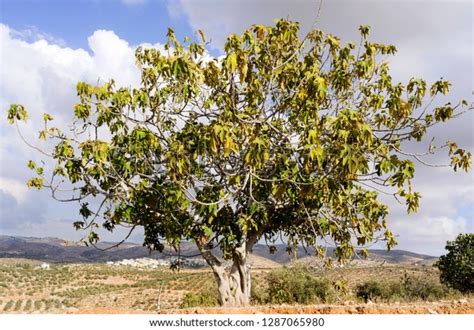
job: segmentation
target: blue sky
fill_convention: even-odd
[[[130,43],[136,45],[145,42],[151,43],[164,42],[167,28],[172,26],[178,35],[188,35],[193,37],[194,33],[184,17],[171,17],[168,13],[166,1],[151,1],[135,2],[104,0],[82,0],[78,1],[50,0],[1,0],[1,21],[16,30],[20,31],[34,27],[57,38],[65,41],[65,45],[72,48],[88,48],[87,39],[95,31],[99,29],[112,30]]]
[[[91,82],[113,78],[120,84],[128,86],[139,83],[139,73],[135,66],[133,55],[135,47],[143,43],[160,48],[165,41],[167,27],[173,27],[179,38],[192,37],[201,28],[212,42],[209,47],[211,56],[218,56],[228,33],[239,33],[254,23],[271,24],[274,18],[285,17],[299,21],[304,32],[314,24],[319,2],[310,0],[177,0],[173,1],[147,0],[34,1],[0,0],[0,106],[3,112],[11,103],[24,103],[34,119],[44,112],[53,113],[59,122],[66,124],[76,99],[74,86],[79,79]],[[316,27],[341,37],[344,41],[357,40],[357,26],[368,23],[372,28],[371,40],[395,44],[399,54],[389,59],[394,79],[405,82],[412,76],[426,78],[430,83],[442,77],[451,81],[453,85],[450,98],[442,101],[465,99],[472,101],[473,81],[473,5],[471,1],[441,0],[325,0]],[[405,208],[390,200],[386,200],[391,210],[389,225],[399,236],[399,248],[436,255],[442,253],[446,240],[453,239],[459,232],[474,232],[474,173],[465,174],[417,166],[415,188],[423,194],[420,210],[416,215],[406,216]],[[77,206],[53,203],[47,193],[27,190],[24,182],[32,176],[24,164],[35,156],[4,121],[0,119],[0,234],[35,236],[55,236],[67,239],[80,239],[83,234],[74,231],[71,224],[77,217]],[[438,128],[434,132],[440,144],[450,138],[474,154],[474,117],[472,113]],[[36,138],[38,128],[31,125],[23,127],[27,137]],[[445,163],[448,159],[441,157],[434,162]],[[115,240],[120,239],[119,234],[109,238]],[[141,241],[138,234],[133,240]]]

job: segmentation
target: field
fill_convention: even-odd
[[[184,270],[174,272],[166,268],[156,269],[140,269],[124,266],[112,266],[104,264],[55,264],[49,269],[40,269],[39,262],[17,259],[0,259],[0,313],[177,313],[227,312],[250,313],[258,312],[273,313],[411,313],[474,313],[474,298],[451,293],[440,301],[418,301],[364,302],[354,294],[358,284],[371,280],[401,280],[407,275],[433,282],[438,280],[437,270],[428,265],[414,266],[400,265],[335,269],[314,274],[320,278],[330,279],[332,283],[339,283],[339,290],[329,303],[308,306],[283,304],[277,305],[254,306],[244,309],[224,310],[214,307],[205,308],[199,307],[180,309],[187,294],[193,294],[197,296],[203,292],[213,292],[214,282],[212,275],[208,270]],[[256,289],[265,287],[268,270],[255,270],[253,274],[253,284]]]

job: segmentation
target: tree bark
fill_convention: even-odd
[[[248,238],[244,238],[239,246],[233,250],[232,265],[228,271],[220,260],[214,256],[209,248],[204,244],[197,244],[203,257],[212,269],[217,284],[219,296],[219,302],[221,306],[230,307],[246,306],[250,305],[251,289],[251,279],[250,266],[248,263],[248,257],[254,244],[255,244],[258,238],[253,236]]]

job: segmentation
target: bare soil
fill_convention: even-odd
[[[394,304],[376,304],[370,303],[366,304],[328,305],[300,306],[290,306],[286,305],[278,306],[254,306],[246,308],[196,308],[167,310],[163,310],[162,313],[171,314],[474,314],[474,300],[461,299],[456,301],[444,301],[428,303]]]
[[[324,305],[302,306],[292,306],[288,305],[276,306],[256,306],[241,308],[198,308],[176,309],[164,309],[156,313],[159,314],[474,314],[474,299],[462,299],[454,301],[444,301],[427,303],[395,304],[376,304],[370,303],[366,304]],[[148,312],[130,309],[108,308],[85,308],[78,310],[71,310],[67,313],[80,314],[143,314]]]

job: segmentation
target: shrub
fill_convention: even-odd
[[[218,299],[216,293],[202,292],[197,293],[189,292],[183,298],[180,304],[180,308],[201,307],[212,307],[218,305]]]
[[[386,295],[384,291],[386,290],[384,288],[379,282],[375,281],[367,281],[367,282],[357,285],[356,290],[356,296],[367,302],[370,300],[373,301],[377,300],[385,296]]]
[[[37,301],[34,302],[34,310],[40,310],[41,308],[42,302],[37,300]]]
[[[9,300],[5,305],[3,309],[3,311],[7,311],[11,309],[14,303],[12,300]]]
[[[188,292],[183,298],[180,304],[180,308],[201,307],[211,307],[219,305],[218,298],[217,289],[213,286],[209,284],[205,286],[200,291],[196,293],[192,292]]]
[[[440,257],[435,266],[437,266],[440,272],[440,281],[445,284],[464,293],[473,292],[474,290],[474,234],[459,234],[455,241],[448,241],[446,246],[447,254]]]
[[[26,303],[23,309],[25,311],[30,311],[32,306],[32,301],[29,299]]]
[[[420,278],[415,277],[405,276],[403,282],[403,287],[405,296],[410,300],[414,300],[418,299],[425,300],[434,300],[446,297],[450,293],[447,287],[439,283],[431,281],[427,281]]]
[[[48,299],[46,300],[44,300],[45,308],[46,312],[47,311],[52,307],[52,300]]]
[[[15,304],[14,310],[17,311],[19,311],[21,308],[22,304],[22,300],[17,300]]]
[[[289,269],[289,268],[280,269],[271,271],[267,276],[268,290],[268,303],[282,304],[283,303],[294,303],[305,304],[314,303],[319,301],[328,302],[332,300],[334,296],[334,291],[328,280],[317,278],[313,275],[305,268],[299,267]]]
[[[416,277],[405,275],[401,281],[381,282],[371,280],[358,285],[356,288],[356,296],[366,302],[370,300],[373,301],[387,301],[402,300],[406,301],[421,300],[434,300],[446,297],[455,293],[442,284]]]
[[[62,305],[61,301],[60,301],[56,299],[52,302],[54,303],[54,307],[57,309],[59,309],[63,306]]]
[[[262,305],[268,303],[269,299],[268,290],[267,288],[256,284],[256,281],[253,281],[251,287],[251,304],[258,305]]]

